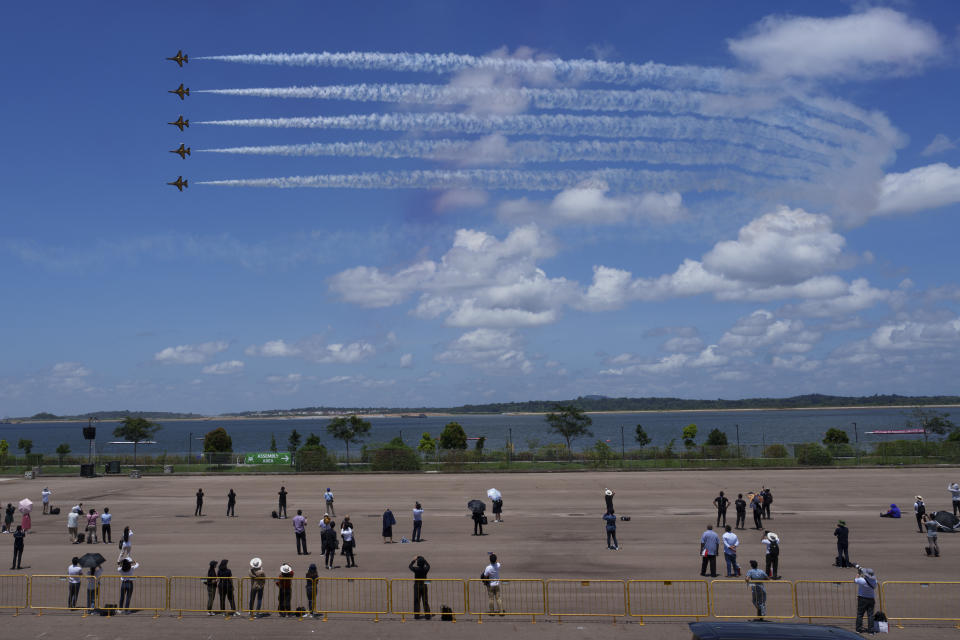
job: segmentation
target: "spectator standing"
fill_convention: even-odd
[[[952,501],[953,515],[957,517],[960,512],[960,484],[954,482],[948,486],[948,489],[951,494]]]
[[[729,504],[729,499],[725,497],[724,492],[720,491],[718,496],[713,501],[717,509],[717,515],[716,526],[721,527],[721,519],[722,521],[722,525],[726,526],[726,514]]]
[[[606,510],[606,512],[615,513],[613,503],[613,499],[615,492],[608,488],[604,488],[604,495]]]
[[[278,509],[277,513],[279,518],[287,519],[287,497],[288,493],[282,485],[280,489],[278,493]]]
[[[837,544],[837,566],[844,568],[852,566],[849,559],[848,545],[849,531],[844,520],[839,520],[834,532]]]
[[[775,533],[764,530],[764,537],[761,542],[765,555],[765,569],[767,574],[770,579],[779,579],[778,567],[780,551],[780,537]]]
[[[608,511],[602,518],[605,522],[605,526],[608,549],[615,550],[619,550],[619,546],[616,535],[616,526],[617,518],[613,512]]]
[[[501,496],[500,498],[492,500],[492,512],[494,517],[494,521],[499,523],[503,523],[502,515],[502,511],[503,501]]]
[[[232,576],[232,571],[228,568],[228,559],[222,559],[217,570],[219,599],[220,601],[220,608],[226,617],[228,617],[236,613],[236,606],[234,598],[234,586]],[[229,602],[230,608],[226,609],[226,602]]]
[[[98,587],[98,580],[102,573],[102,567],[99,565],[94,566],[89,569],[87,580],[87,596],[86,609],[91,613],[95,610]]]
[[[710,567],[710,576],[715,577],[718,575],[716,569],[716,558],[719,551],[720,539],[713,530],[713,525],[708,525],[701,537],[700,544],[700,554],[702,559],[700,575],[705,577],[708,563]]]
[[[743,494],[739,493],[735,503],[736,515],[735,528],[740,529],[745,529],[745,520],[747,503],[743,498]]]
[[[751,584],[751,590],[752,602],[756,609],[758,617],[756,621],[762,621],[765,614],[766,606],[766,593],[763,581],[768,579],[766,573],[758,568],[758,564],[756,560],[750,560],[750,564],[751,568],[748,572],[745,579],[748,584]]]
[[[89,544],[94,543],[98,543],[97,523],[99,515],[94,508],[90,508],[86,519],[86,527],[85,531],[86,535],[86,542]]]
[[[758,530],[763,530],[762,520],[762,499],[760,494],[755,494],[751,501],[751,506],[754,522],[754,528]]]
[[[307,549],[306,530],[307,518],[302,515],[302,510],[297,509],[297,513],[293,519],[293,528],[295,533],[297,553],[299,555],[310,555]]]
[[[12,526],[14,518],[15,509],[12,503],[8,503],[7,507],[5,508],[3,526],[2,531],[6,533],[10,533],[13,527]]]
[[[265,575],[262,569],[262,560],[257,557],[251,559],[250,564],[250,587],[249,604],[248,608],[251,613],[251,617],[260,617],[260,612],[262,608],[262,603],[265,584]]]
[[[127,558],[131,557],[133,531],[128,526],[124,528],[119,545],[120,551],[117,562],[119,563],[126,555]]]
[[[346,568],[357,567],[355,560],[353,550],[356,545],[353,526],[348,515],[343,518],[340,532],[342,539],[342,551],[346,558],[347,563]]]
[[[859,633],[874,633],[874,626],[875,592],[877,585],[877,580],[873,569],[857,567],[858,576],[854,581],[857,585],[857,607],[856,630]],[[862,619],[865,613],[866,615],[867,624],[865,629],[862,623]]]
[[[419,502],[415,502],[415,506],[412,512],[413,516],[413,529],[411,539],[414,542],[421,542],[421,535],[423,508]]]
[[[237,495],[231,487],[227,495],[227,517],[235,517],[235,507]]]
[[[325,561],[325,568],[329,570],[334,569],[335,555],[338,546],[336,526],[334,521],[331,521],[330,526],[322,531],[321,538],[321,543]]]
[[[382,536],[384,539],[384,543],[393,543],[392,536],[392,526],[396,524],[396,521],[392,512],[388,507],[383,514],[382,519]]]
[[[81,584],[82,568],[79,563],[79,558],[73,557],[71,563],[67,569],[68,593],[68,608],[76,608]]]
[[[474,529],[473,536],[483,536],[483,526],[485,518],[483,511],[478,509],[473,511],[471,515],[474,525]]]
[[[31,515],[29,510],[27,510],[22,512],[21,521],[21,525],[25,533],[30,533],[32,526],[32,520]]]
[[[203,502],[204,493],[202,488],[198,488],[196,495],[195,517],[202,516],[202,512]]]
[[[101,516],[101,538],[103,543],[112,543],[111,527],[112,515],[109,511],[109,507],[105,507]]]
[[[130,606],[134,584],[133,572],[140,566],[132,558],[128,557],[122,560],[118,567],[121,582],[120,589],[120,599],[118,608],[125,609],[124,614],[131,614]]]
[[[45,488],[41,491],[42,511],[43,516],[49,514],[49,504],[50,500],[51,492],[48,487],[43,487]]]
[[[212,616],[216,615],[213,610],[214,602],[216,597],[218,584],[217,575],[217,560],[211,560],[208,567],[207,578],[204,582],[207,590],[207,608],[208,616]]]
[[[722,536],[726,568],[726,577],[735,577],[740,576],[741,572],[740,567],[737,563],[737,549],[739,545],[739,539],[737,535],[732,532],[730,525],[725,525],[725,532]]]
[[[763,511],[763,517],[766,519],[772,519],[771,511],[771,507],[773,500],[772,492],[770,488],[762,488],[761,496]]]
[[[18,525],[16,530],[13,534],[14,539],[12,564],[10,568],[12,570],[17,570],[21,569],[21,564],[24,547],[25,533],[20,525]]]
[[[280,566],[280,575],[276,583],[278,590],[278,608],[280,617],[285,617],[292,614],[291,606],[292,586],[292,581],[294,574],[292,567],[285,563]]]
[[[316,611],[316,602],[317,592],[316,588],[317,584],[316,581],[319,577],[317,565],[311,562],[305,575],[305,589],[308,605],[308,611],[315,617],[317,616]]]
[[[420,619],[421,603],[423,610],[425,619],[429,620],[432,618],[428,600],[428,588],[427,577],[430,570],[430,566],[423,556],[418,556],[407,565],[409,569],[414,575],[414,588],[413,592],[414,602],[413,607],[415,619]]]
[[[925,514],[923,517],[924,526],[926,530],[927,544],[925,549],[928,556],[932,555],[939,557],[940,553],[938,543],[938,528],[939,526],[936,520]]]
[[[324,493],[324,498],[326,507],[326,511],[330,516],[335,517],[334,502],[334,496],[329,486]]]
[[[500,590],[500,573],[501,563],[498,562],[496,554],[489,553],[489,563],[483,571],[480,578],[484,580],[488,593],[488,609],[491,614],[498,614],[503,617],[503,605]]]
[[[68,534],[70,542],[76,544],[78,535],[78,526],[80,514],[76,510],[71,510],[67,517],[67,522]]]
[[[925,505],[922,496],[918,495],[916,497],[916,501],[914,505],[915,515],[919,532],[923,532],[922,519],[926,512]]]

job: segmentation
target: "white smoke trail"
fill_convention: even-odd
[[[530,135],[575,137],[681,139],[726,141],[776,153],[835,155],[843,150],[836,146],[808,139],[789,131],[766,125],[729,120],[688,116],[648,116],[626,117],[553,114],[486,116],[458,113],[403,113],[399,114],[359,114],[340,116],[236,119],[198,122],[207,125],[253,127],[343,129],[391,131],[453,131],[465,134],[483,134]]]

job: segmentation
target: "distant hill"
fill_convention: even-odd
[[[91,418],[96,418],[100,420],[122,420],[127,417],[140,417],[150,420],[177,419],[202,419],[207,417],[201,414],[189,413],[167,412],[135,411],[125,410],[121,411],[109,411],[95,412],[73,415],[58,415],[47,412],[41,412],[29,417],[13,418],[18,421],[35,421],[39,422],[50,421],[87,421]]]

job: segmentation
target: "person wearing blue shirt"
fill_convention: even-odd
[[[609,511],[602,517],[605,522],[605,526],[607,537],[607,541],[608,549],[615,550],[619,550],[619,546],[616,535],[616,523],[617,519],[615,515],[612,511]]]
[[[873,569],[857,566],[858,576],[854,581],[857,585],[857,608],[856,631],[860,633],[865,631],[862,622],[863,615],[866,613],[867,623],[866,632],[870,633],[874,633],[874,622],[875,592],[878,583]]]
[[[334,502],[334,497],[332,493],[331,488],[327,487],[324,494],[324,498],[326,507],[326,511],[330,516],[335,517]]]
[[[880,517],[893,518],[901,518],[901,512],[899,508],[896,504],[891,504],[889,510],[880,514]]]
[[[700,544],[700,553],[702,560],[700,575],[705,577],[708,564],[710,565],[710,576],[715,577],[718,575],[716,569],[716,560],[719,552],[720,540],[718,535],[713,530],[713,525],[708,525],[706,531],[702,534]]]
[[[766,592],[762,581],[769,579],[764,571],[758,568],[758,562],[755,560],[749,560],[751,568],[746,574],[745,580],[748,584],[751,583],[751,590],[752,602],[756,609],[758,617],[757,621],[763,620],[766,608]]]

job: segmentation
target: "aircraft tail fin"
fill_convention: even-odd
[[[191,148],[187,147],[185,150],[186,155],[191,155]]]

